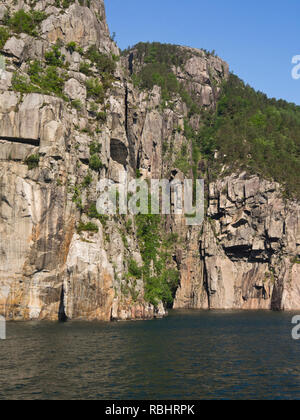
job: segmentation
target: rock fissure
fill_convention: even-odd
[[[26,144],[38,147],[40,146],[40,139],[21,138],[11,137],[4,136],[0,136],[0,142],[3,141],[11,143],[17,143]]]

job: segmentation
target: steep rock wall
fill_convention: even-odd
[[[93,220],[94,232],[77,229],[79,224],[91,223],[91,219],[87,216],[89,205],[97,200],[96,186],[100,176],[118,180],[119,170],[135,173],[126,162],[119,163],[110,156],[114,139],[122,143],[126,149],[128,145],[125,123],[125,84],[120,64],[115,72],[116,76],[103,103],[95,106],[94,101],[87,97],[86,81],[88,77],[79,71],[80,64],[85,61],[82,54],[93,44],[98,50],[110,55],[119,55],[119,50],[111,40],[106,23],[103,1],[92,1],[89,5],[76,2],[65,8],[58,7],[55,1],[37,2],[35,11],[43,10],[49,16],[40,24],[39,37],[31,36],[27,34],[11,35],[2,50],[6,58],[6,68],[1,77],[0,94],[0,251],[0,311],[8,319],[20,320],[39,319],[96,319],[100,320],[123,319],[142,319],[164,315],[164,309],[160,306],[156,309],[143,299],[144,291],[141,279],[132,284],[124,277],[129,258],[141,259],[134,232],[129,236],[125,230],[125,220]],[[45,52],[50,51],[58,40],[68,63],[63,91],[64,98],[37,93],[18,93],[13,84],[13,75],[21,68],[21,74],[30,83],[27,74],[29,60],[45,61]],[[13,15],[17,11],[23,9],[28,13],[31,9],[29,2],[4,2],[0,9]],[[99,157],[101,164],[99,171],[92,171],[89,167],[92,145],[99,145]],[[106,109],[110,109],[100,127],[95,116]],[[76,43],[76,48],[83,50],[70,52],[66,47],[69,42]],[[80,110],[73,107],[70,102],[80,100]],[[95,68],[91,72],[96,79],[98,74]],[[87,178],[89,186],[82,186]]]
[[[202,270],[201,281],[197,288],[195,281],[183,280],[177,294],[175,307],[184,307],[221,309],[253,309],[298,310],[300,306],[299,295],[299,253],[300,211],[298,203],[284,200],[281,187],[276,183],[265,181],[256,176],[250,177],[244,173],[227,177],[209,186],[209,203],[207,219],[196,241],[200,252],[199,264]]]

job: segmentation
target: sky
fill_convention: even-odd
[[[292,76],[292,70],[295,65],[291,63],[293,57],[300,54],[300,0],[183,0],[105,0],[107,17],[111,33],[115,32],[117,45],[122,49],[132,46],[141,41],[169,43],[213,50],[230,65],[230,69],[237,75],[257,90],[264,92],[270,97],[280,98],[300,105],[300,78],[296,81]]]

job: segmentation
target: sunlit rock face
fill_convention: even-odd
[[[189,278],[185,278],[177,292],[176,306],[183,307],[222,309],[267,309],[282,310],[299,309],[299,262],[298,258],[299,254],[300,210],[297,202],[287,202],[282,197],[282,191],[278,184],[265,181],[255,176],[250,177],[245,174],[228,176],[222,180],[210,185],[209,198],[208,216],[199,240],[200,262],[202,273],[201,282],[197,283]]]
[[[6,60],[6,67],[0,78],[0,313],[12,320],[63,320],[67,319],[112,320],[147,319],[164,316],[167,310],[160,301],[155,308],[146,298],[143,278],[129,278],[128,268],[131,258],[141,267],[142,259],[134,218],[124,217],[96,218],[91,216],[91,205],[97,201],[97,182],[106,177],[118,182],[120,171],[125,171],[130,179],[135,178],[137,169],[142,178],[177,180],[192,176],[190,168],[186,173],[177,161],[182,149],[186,144],[188,159],[192,159],[191,145],[184,134],[184,121],[190,118],[186,104],[178,96],[172,107],[164,106],[161,89],[155,86],[151,92],[138,89],[132,82],[130,73],[143,67],[143,60],[137,60],[135,50],[119,59],[119,51],[109,34],[102,0],[72,1],[64,8],[56,0],[44,0],[36,3],[33,10],[47,13],[38,28],[38,36],[12,32],[1,50]],[[178,239],[172,244],[170,269],[177,269],[181,275],[174,306],[180,308],[298,309],[300,305],[299,290],[299,249],[300,243],[299,204],[283,200],[279,185],[242,174],[235,174],[209,186],[208,214],[203,226],[187,227],[183,217],[171,215],[164,218],[163,235],[176,234]],[[188,59],[182,68],[173,68],[174,75],[196,99],[199,106],[214,109],[219,96],[221,83],[229,77],[228,65],[217,57],[209,56],[202,51],[181,47],[188,53]],[[29,84],[29,65],[34,60],[45,63],[45,54],[58,44],[67,64],[63,69],[63,80],[59,93],[37,91],[19,92],[14,81],[15,73],[21,74]],[[113,81],[98,104],[87,82],[90,78],[101,81],[100,69],[91,65],[87,73],[84,69],[86,51],[93,45],[101,52],[113,57],[116,63]],[[0,1],[0,22],[8,12],[31,11],[30,1]],[[101,163],[96,170],[91,168],[90,161],[95,154]],[[196,130],[201,123],[200,117],[193,116],[189,122]]]

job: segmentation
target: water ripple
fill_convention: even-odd
[[[8,340],[0,342],[0,399],[300,399],[300,370],[298,366],[300,343],[291,339],[291,314],[284,314],[261,312],[219,312],[173,311],[167,319],[154,321],[110,324],[98,323],[71,322],[66,324],[36,323],[8,323]]]

